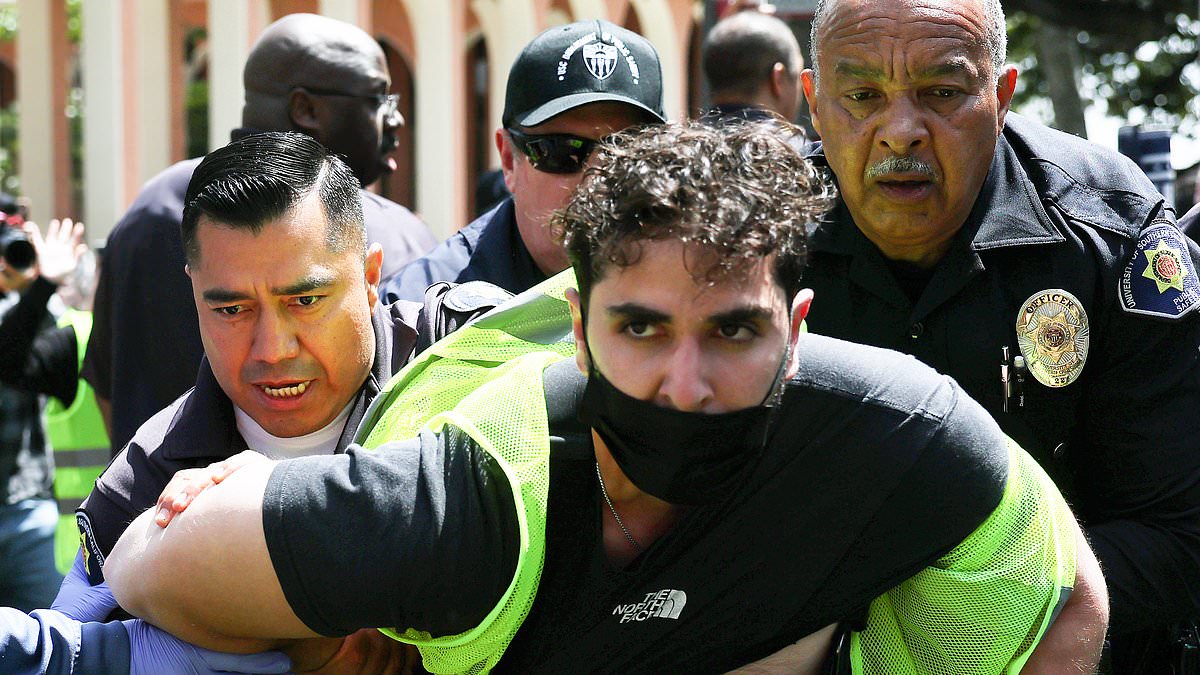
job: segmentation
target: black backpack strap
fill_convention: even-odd
[[[513,297],[511,293],[495,285],[481,281],[470,281],[463,283],[439,282],[432,285],[425,292],[424,303],[419,316],[417,329],[418,337],[413,353],[418,354],[440,339]]]

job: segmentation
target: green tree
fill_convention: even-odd
[[[1004,0],[1009,19],[1010,57],[1021,68],[1021,84],[1017,97],[1018,106],[1040,96],[1054,101],[1056,119],[1068,104],[1058,102],[1071,97],[1104,100],[1110,115],[1167,127],[1194,134],[1200,121],[1200,67],[1197,63],[1197,47],[1200,42],[1200,22],[1196,0]],[[1045,63],[1044,46],[1039,47],[1039,37],[1053,30],[1059,31],[1061,47],[1077,55],[1075,92],[1066,91],[1072,83],[1052,82],[1049,76],[1061,62]]]

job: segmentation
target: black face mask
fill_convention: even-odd
[[[593,366],[579,407],[581,420],[597,431],[622,472],[641,490],[668,503],[683,505],[715,503],[729,496],[743,481],[756,464],[765,444],[776,403],[782,391],[782,381],[790,350],[785,355],[766,399],[757,406],[727,413],[711,414],[679,411],[634,398],[618,390]]]

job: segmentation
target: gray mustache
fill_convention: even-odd
[[[886,175],[898,173],[919,174],[931,178],[936,175],[929,164],[915,157],[907,156],[891,156],[869,167],[864,174],[867,179],[875,179]]]

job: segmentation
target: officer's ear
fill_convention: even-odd
[[[507,132],[502,128],[497,128],[494,135],[495,142],[500,159],[502,173],[506,187],[511,194],[516,192],[513,181],[513,174],[515,161],[524,161],[523,158],[519,157],[514,153],[514,149],[512,141]]]
[[[380,243],[372,243],[369,248],[364,263],[364,273],[369,307],[373,309],[378,301],[379,297],[378,289],[381,278],[382,261],[384,254]]]
[[[565,296],[569,304],[572,321],[572,329],[576,344],[576,362],[579,370],[586,375],[590,372],[587,354],[590,352],[587,348],[585,327],[581,305],[581,297],[578,290],[574,288],[568,288],[565,292]]]

